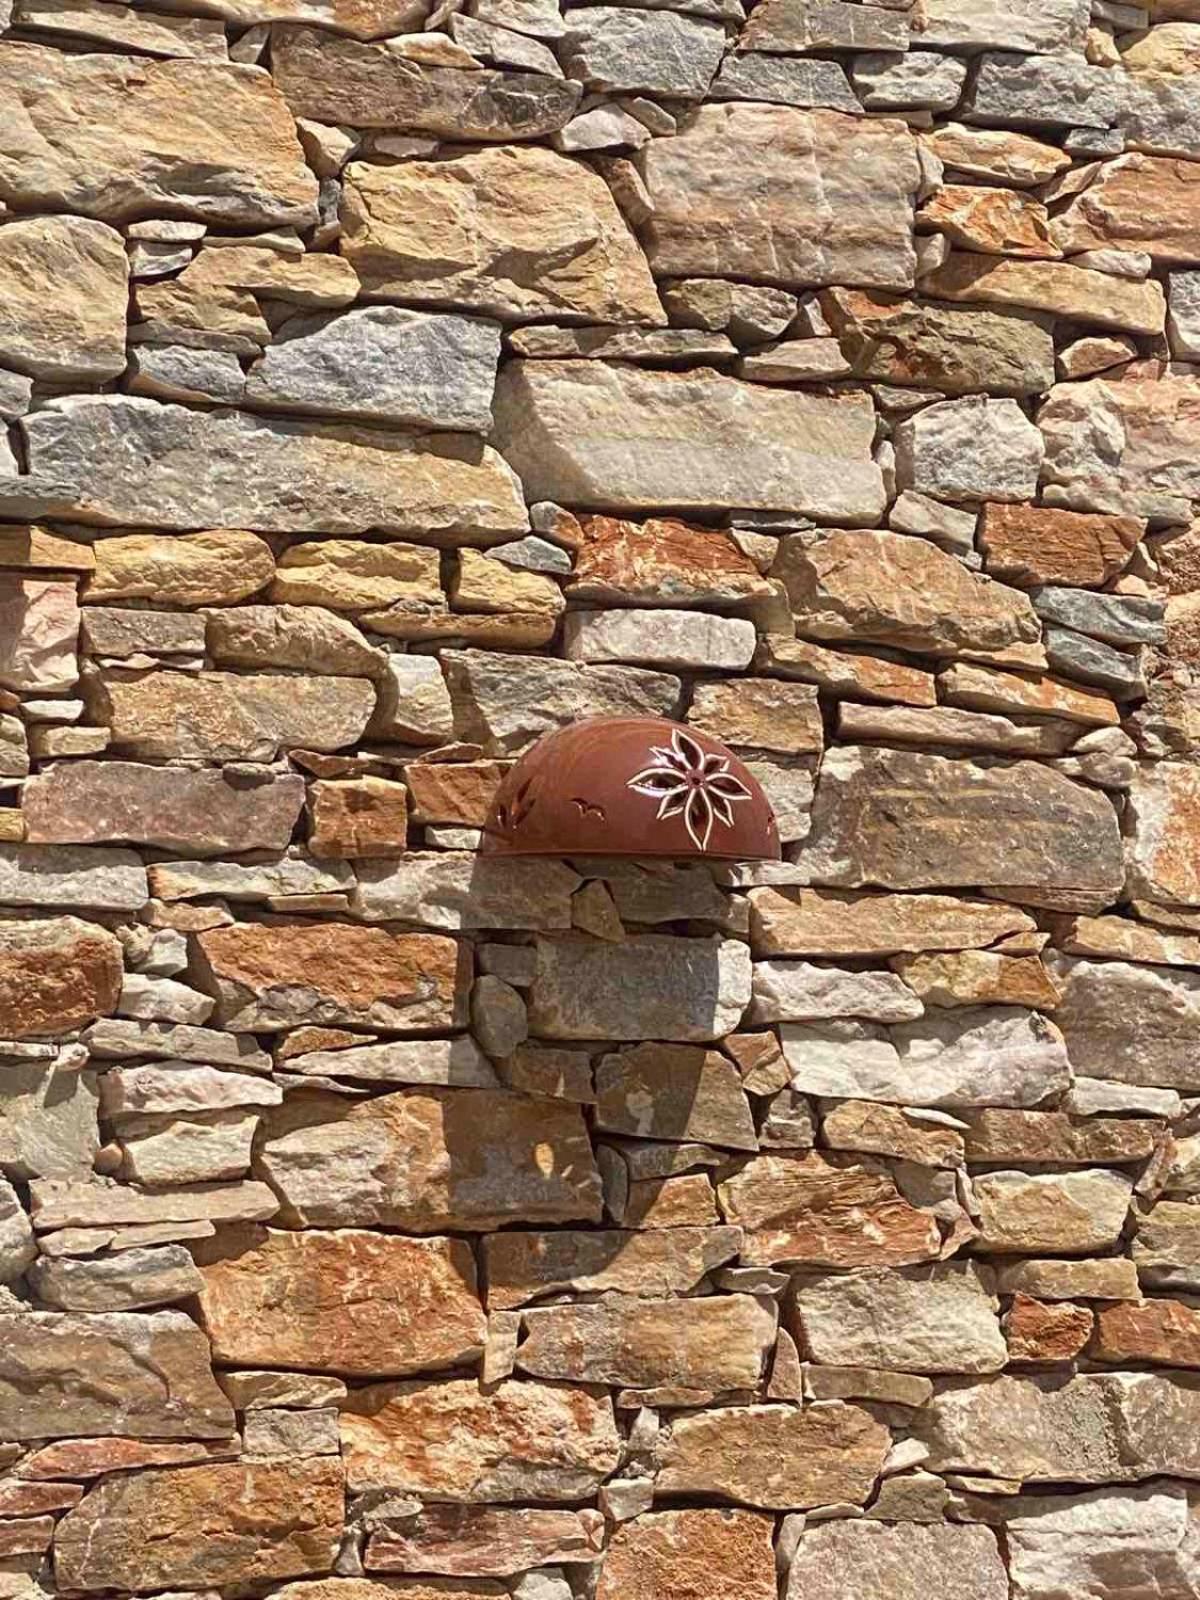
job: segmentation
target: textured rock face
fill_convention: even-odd
[[[0,1413],[5,1433],[12,1439],[41,1438],[88,1434],[157,1438],[221,1439],[233,1432],[233,1412],[213,1379],[205,1339],[189,1318],[176,1311],[149,1314],[119,1313],[85,1316],[49,1312],[5,1314],[4,1354],[0,1361]]]
[[[205,1586],[222,1583],[234,1572],[266,1580],[330,1571],[342,1528],[342,1475],[339,1462],[313,1460],[216,1464],[113,1476],[99,1483],[63,1521],[55,1535],[55,1564],[62,1581],[75,1589],[154,1589],[166,1584]]]
[[[782,284],[842,283],[900,289],[912,283],[913,263],[908,230],[918,173],[912,137],[902,124],[886,121],[849,124],[836,113],[760,105],[715,105],[693,112],[670,145],[651,144],[637,159],[654,208],[647,232],[650,261],[656,275],[728,276]],[[735,170],[753,165],[759,178],[756,193],[747,197],[731,180]]]
[[[199,1312],[218,1360],[252,1367],[282,1365],[362,1376],[398,1375],[467,1361],[482,1348],[486,1324],[474,1289],[474,1265],[463,1242],[449,1239],[408,1240],[352,1230],[294,1234],[260,1227],[225,1230],[220,1240],[193,1247],[203,1275]],[[292,1310],[277,1324],[271,1309],[285,1304]]]
[[[461,436],[388,435],[347,426],[261,420],[239,412],[204,413],[145,399],[99,396],[57,401],[25,423],[30,467],[28,478],[0,479],[0,501],[19,511],[45,480],[58,506],[77,520],[110,524],[133,522],[181,529],[235,522],[261,530],[355,533],[377,528],[395,534],[422,532],[427,537],[465,535],[487,542],[523,532],[526,525],[512,476],[493,451]]]
[[[463,306],[509,321],[546,315],[613,323],[661,323],[664,319],[651,276],[604,182],[580,164],[538,147],[507,146],[482,150],[447,161],[381,166],[357,162],[347,171],[341,248],[371,299],[413,299],[423,303]]]
[[[632,5],[534,0],[0,0],[0,1585],[7,1600],[928,1600],[1183,1600],[1200,1594],[1200,191],[1200,0],[636,0]],[[592,717],[661,717],[732,748],[774,807],[781,860],[498,854],[491,809],[544,803],[512,768],[542,735]],[[569,814],[596,806],[594,753],[545,771]]]
[[[881,475],[870,457],[871,415],[858,396],[823,396],[749,386],[711,373],[659,373],[597,362],[541,362],[516,362],[507,367],[497,387],[495,410],[499,446],[533,498],[565,501],[591,509],[613,508],[630,512],[667,506],[686,512],[706,512],[727,505],[754,510],[810,513],[836,523],[875,519],[882,503]]]
[[[497,1227],[518,1217],[528,1221],[598,1220],[599,1182],[579,1108],[484,1090],[447,1090],[425,1094],[399,1093],[353,1105],[338,1096],[308,1097],[286,1104],[266,1119],[260,1163],[284,1200],[283,1218],[291,1216],[302,1226],[393,1226],[417,1232]],[[370,1168],[359,1160],[364,1147],[374,1152]],[[488,1128],[488,1140],[480,1142],[479,1127]]]
[[[359,1390],[340,1421],[348,1484],[353,1490],[390,1489],[446,1501],[471,1503],[528,1499],[544,1501],[573,1500],[588,1495],[619,1460],[619,1445],[610,1402],[568,1388],[509,1379],[483,1395],[473,1380],[455,1382],[381,1386]]]
[[[799,857],[812,883],[848,886],[875,884],[895,890],[980,885],[1029,885],[1032,889],[1084,892],[1107,904],[1119,887],[1122,875],[1115,815],[1106,799],[1035,764],[986,767],[942,757],[864,747],[832,751],[823,764],[814,806],[812,831]]]

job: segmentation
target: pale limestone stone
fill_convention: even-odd
[[[0,363],[50,383],[105,381],[124,371],[128,269],[121,235],[102,223],[71,216],[47,216],[8,222],[0,227]]]
[[[951,122],[920,134],[920,144],[952,170],[980,178],[995,180],[1021,190],[1047,181],[1071,164],[1070,157],[1060,147],[1042,142],[1023,133],[1002,129],[979,128]]]
[[[855,1588],[869,1572],[892,1600],[922,1600],[933,1588],[943,1600],[1006,1600],[1009,1587],[995,1533],[987,1527],[951,1524],[929,1527],[906,1521],[891,1523],[843,1520],[805,1529],[790,1569],[784,1600],[835,1600]]]
[[[398,1040],[331,1050],[316,1050],[287,1058],[288,1072],[319,1077],[333,1076],[368,1083],[426,1085],[441,1087],[501,1088],[494,1070],[473,1039],[466,1035],[448,1039]]]
[[[669,674],[615,665],[588,665],[487,651],[453,650],[444,652],[441,658],[454,709],[455,731],[460,738],[481,746],[487,755],[508,756],[520,754],[542,734],[584,717],[607,715],[671,715],[679,706],[681,680]]]
[[[849,122],[839,112],[760,105],[708,105],[688,115],[675,138],[652,141],[636,158],[654,208],[644,231],[650,262],[657,275],[725,276],[772,284],[807,286],[836,282],[891,289],[910,287],[916,262],[910,235],[912,201],[919,179],[914,140],[901,123],[866,119]],[[753,196],[726,181],[729,172],[754,167],[759,183]]]
[[[1194,360],[1200,359],[1200,271],[1171,273],[1169,280],[1169,303],[1167,330],[1172,353],[1177,359]]]
[[[1140,1481],[1162,1474],[1192,1476],[1197,1472],[1195,1418],[1200,1408],[1200,1390],[1191,1374],[1086,1373],[1064,1381],[1059,1374],[1035,1377],[1004,1375],[948,1386],[916,1417],[914,1432],[930,1445],[929,1468],[935,1471],[976,1471],[1033,1482],[1096,1484]]]
[[[352,622],[318,605],[248,605],[209,613],[207,620],[207,648],[216,665],[246,668],[285,668],[313,673],[381,678],[387,659],[382,651],[368,643]]]
[[[826,889],[787,889],[759,888],[750,890],[752,944],[756,955],[881,956],[905,952],[982,948],[1010,935],[1033,930],[1033,919],[1017,908],[948,896],[868,894]]]
[[[747,1021],[760,1023],[824,1020],[839,1017],[856,1017],[880,1023],[901,1022],[923,1015],[922,1002],[901,979],[890,973],[853,972],[796,961],[759,961],[754,964],[752,1002]]]
[[[896,428],[897,480],[901,487],[953,502],[978,500],[1019,501],[1031,499],[1035,495],[1044,449],[1042,437],[1013,400],[973,396],[933,404]]]
[[[979,1208],[979,1247],[989,1251],[1029,1254],[1056,1252],[1083,1254],[1109,1248],[1118,1242],[1127,1218],[1132,1191],[1131,1178],[1100,1168],[1067,1173],[1034,1175],[1020,1172],[990,1172],[974,1176],[972,1189]]]
[[[473,929],[569,929],[572,923],[570,899],[581,881],[565,862],[481,858],[456,851],[410,852],[397,861],[365,861],[357,869],[356,909],[367,920],[396,920],[449,931]]]
[[[1079,959],[1055,954],[1048,958],[1048,967],[1063,993],[1055,1015],[1075,1072],[1082,1077],[1138,1086],[1195,1092],[1200,1086],[1200,1067],[1196,1055],[1196,1040],[1200,1026],[1200,973],[1116,961]]]
[[[498,382],[494,407],[497,445],[520,476],[529,497],[603,510],[704,512],[728,507],[813,513],[830,522],[876,521],[883,507],[882,473],[869,454],[874,427],[873,408],[862,394],[818,395],[745,384],[711,371],[655,372],[594,361],[528,361],[507,363]]]
[[[228,59],[224,28],[212,18],[175,16],[161,12],[143,14],[99,0],[21,0],[15,14],[22,25],[43,32],[91,41],[156,56],[222,61]]]
[[[928,1013],[920,1020],[887,1028],[855,1021],[782,1025],[781,1034],[795,1089],[830,1097],[878,1100],[894,1104],[953,1108],[987,1104],[1031,1106],[1068,1087],[1071,1072],[1059,1029],[1035,1012],[1007,1006],[983,1006]]]
[[[159,62],[110,54],[70,54],[39,45],[9,41],[0,54],[0,118],[10,131],[0,158],[0,196],[27,205],[52,205],[119,222],[159,209],[241,226],[313,222],[318,183],[305,164],[291,117],[269,74],[233,65],[183,60]],[[173,142],[164,149],[160,129],[174,128]]]
[[[603,180],[560,154],[534,147],[506,146],[469,152],[436,162],[406,162],[391,166],[356,163],[347,168],[340,249],[359,274],[366,297],[462,307],[510,321],[549,316],[607,324],[662,324],[665,320],[650,273]]]
[[[1200,1581],[1200,1561],[1195,1548],[1194,1524],[1184,1484],[1160,1483],[1141,1488],[1109,1489],[1066,1499],[1022,1495],[1003,1519],[1015,1600],[1051,1600],[1065,1592],[1104,1594],[1111,1600],[1133,1600],[1139,1589],[1184,1595]]]
[[[133,851],[112,849],[90,849],[71,845],[45,846],[0,842],[0,905],[63,907],[97,910],[138,911],[148,899],[145,868]]]
[[[601,948],[585,938],[566,936],[538,939],[538,968],[530,994],[530,1029],[535,1037],[562,1039],[622,1039],[644,1037],[701,1042],[718,1038],[737,1026],[751,997],[751,964],[748,948],[732,939],[685,939],[656,935],[639,935]]]
[[[817,787],[811,835],[798,852],[798,863],[813,884],[846,887],[877,885],[893,889],[1019,885],[1087,892],[1104,905],[1116,899],[1123,877],[1115,811],[1107,799],[1029,761],[992,767],[920,753],[841,745],[825,755]]]
[[[928,1373],[962,1372],[983,1373],[999,1371],[1009,1357],[1000,1327],[994,1277],[989,1269],[969,1262],[891,1269],[869,1269],[843,1275],[796,1279],[793,1313],[807,1351],[814,1360],[837,1366],[862,1366]]]
[[[87,1259],[43,1258],[30,1270],[29,1282],[39,1300],[64,1311],[94,1313],[131,1311],[186,1299],[202,1286],[189,1251],[181,1244],[167,1244],[155,1247],[128,1249],[113,1255]]]
[[[494,543],[524,533],[528,522],[514,476],[497,454],[467,434],[403,435],[341,424],[260,419],[237,411],[202,412],[137,397],[106,395],[57,398],[22,421],[29,454],[29,474],[0,478],[0,505],[18,508],[37,498],[45,482],[51,503],[72,519],[105,524],[132,523],[178,529],[239,523],[252,529],[353,535],[369,530],[398,535],[419,533],[426,540],[460,539]]]
[[[79,627],[79,612],[73,583],[5,575],[0,581],[0,688],[39,693],[70,689],[77,681],[76,643]]]
[[[674,670],[739,670],[749,666],[758,640],[753,622],[739,618],[724,618],[689,611],[648,610],[572,611],[563,621],[563,650],[568,660],[631,663]]]
[[[159,1117],[123,1119],[119,1132],[119,1141],[123,1156],[122,1173],[138,1184],[192,1184],[233,1180],[247,1175],[251,1164],[252,1144],[260,1120],[256,1114],[237,1110],[207,1112],[195,1118]]]
[[[587,89],[616,93],[643,93],[690,99],[703,99],[724,52],[725,38],[722,27],[712,21],[660,10],[640,11],[625,7],[587,6],[570,9],[561,47],[566,75],[583,83]]]
[[[385,1489],[449,1502],[570,1501],[589,1495],[619,1461],[619,1444],[610,1397],[554,1385],[509,1378],[482,1393],[476,1380],[381,1385],[359,1389],[341,1412],[341,1435],[349,1488],[353,1491]]]
[[[343,315],[292,319],[247,373],[245,400],[271,409],[354,417],[402,426],[444,428],[486,433],[491,423],[491,392],[500,347],[497,325],[458,316],[438,316],[386,306],[351,309]]]

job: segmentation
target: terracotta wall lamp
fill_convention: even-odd
[[[515,763],[499,786],[485,827],[482,852],[489,855],[578,856],[756,861],[780,859],[779,829],[762,788],[744,764],[716,739],[667,719],[651,717],[604,717],[584,720],[542,737]]]

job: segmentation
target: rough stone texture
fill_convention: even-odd
[[[918,173],[913,139],[901,123],[887,120],[849,122],[836,112],[760,105],[708,105],[690,114],[673,140],[652,142],[636,158],[654,209],[645,231],[649,258],[656,275],[728,276],[775,284],[808,286],[836,282],[882,288],[905,288],[913,282],[914,258],[908,232]],[[751,196],[730,181],[733,171],[754,167],[759,183]]]
[[[570,1501],[587,1495],[617,1463],[620,1449],[610,1402],[567,1387],[510,1379],[481,1394],[478,1383],[471,1379],[439,1383],[382,1385],[358,1390],[342,1412],[340,1423],[348,1486],[355,1491],[385,1489],[451,1502]]]
[[[1091,893],[1104,903],[1115,897],[1123,878],[1115,815],[1107,800],[1034,763],[987,767],[937,756],[867,747],[841,747],[826,756],[818,783],[810,835],[798,856],[812,883],[850,887],[878,885],[891,889],[1017,885]]]
[[[362,1377],[406,1374],[467,1361],[482,1348],[486,1324],[474,1289],[474,1264],[463,1241],[444,1239],[410,1240],[351,1230],[320,1234],[245,1227],[223,1231],[218,1238],[192,1247],[203,1276],[199,1305],[201,1322],[212,1343],[215,1358],[231,1365],[266,1366],[281,1365]],[[287,1304],[287,1319],[276,1323],[271,1309]]]
[[[661,1455],[662,1465],[655,1483],[658,1492],[713,1495],[764,1509],[796,1510],[824,1504],[861,1505],[870,1493],[888,1447],[888,1432],[864,1410],[834,1401],[819,1408],[800,1409],[788,1406],[755,1406],[698,1413],[675,1421]]]
[[[1200,688],[1200,145],[1198,0],[654,0],[562,6],[561,0],[0,0],[0,1562],[6,1599],[573,1600],[1179,1600],[1199,1593],[1200,1367]],[[487,830],[498,787],[541,734],[594,716],[663,716],[732,746],[775,808],[782,860],[505,857]],[[591,756],[556,780],[587,810]]]
[[[434,163],[408,162],[389,167],[355,162],[347,172],[340,248],[357,272],[369,299],[412,298],[425,304],[461,306],[509,321],[545,316],[610,323],[661,323],[664,319],[652,279],[604,182],[580,164],[538,147],[506,147],[478,151]]]
[[[803,534],[784,538],[773,571],[785,584],[799,633],[821,640],[853,640],[945,656],[963,650],[987,653],[1003,652],[1009,645],[1034,642],[1040,633],[1034,609],[1016,592],[968,572],[961,563],[926,540],[885,532],[856,530],[813,541]]]
[[[449,1089],[424,1093],[398,1093],[353,1104],[336,1095],[295,1097],[265,1119],[260,1164],[283,1198],[282,1218],[307,1227],[388,1226],[424,1233],[463,1228],[489,1229],[517,1219],[535,1223],[599,1219],[599,1182],[581,1114],[576,1107],[487,1090]],[[372,1168],[359,1168],[356,1154],[366,1147],[374,1152]],[[488,1141],[480,1142],[479,1127],[488,1128]]]
[[[218,1586],[234,1573],[264,1580],[330,1571],[343,1524],[341,1463],[326,1459],[303,1461],[229,1463],[114,1475],[98,1484],[62,1522],[55,1534],[55,1567],[61,1582],[73,1589],[158,1588],[171,1584],[198,1587]]]
[[[842,1275],[797,1280],[792,1313],[804,1346],[814,1360],[836,1366],[861,1366],[929,1373],[997,1371],[1007,1363],[1007,1350],[997,1316],[998,1302],[991,1273],[971,1263],[950,1263],[897,1270],[870,1269]]]
[[[0,1425],[9,1439],[42,1439],[83,1434],[160,1438],[220,1439],[234,1431],[233,1412],[212,1377],[206,1341],[192,1321],[181,1312],[109,1313],[88,1316],[24,1310],[3,1315],[5,1336],[0,1365]]]
[[[377,528],[392,534],[420,533],[428,539],[465,537],[487,542],[518,535],[527,527],[513,478],[495,452],[468,436],[390,434],[347,425],[261,419],[237,411],[200,412],[141,398],[91,396],[53,401],[22,424],[28,443],[29,475],[0,479],[0,504],[18,511],[47,484],[54,505],[75,520],[111,525],[131,522],[180,529],[233,523],[260,530],[354,533]]]
[[[753,386],[709,372],[655,373],[597,361],[509,363],[498,382],[495,403],[498,446],[534,499],[563,501],[590,509],[636,512],[666,506],[688,514],[730,505],[747,509],[818,514],[827,521],[855,523],[877,517],[882,503],[881,474],[870,457],[871,415],[858,395],[825,396]]]
[[[306,168],[291,118],[270,77],[232,65],[178,61],[148,62],[115,54],[74,55],[32,44],[6,41],[0,54],[0,94],[11,108],[9,137],[0,156],[0,195],[9,202],[46,204],[119,223],[160,208],[236,227],[312,222],[317,198],[317,181]],[[166,121],[174,135],[164,147],[159,131]],[[213,102],[220,102],[221,115],[212,116]]]
[[[785,1600],[833,1600],[870,1573],[897,1600],[918,1600],[933,1587],[948,1600],[1004,1600],[1008,1592],[1006,1572],[993,1531],[985,1526],[951,1525],[928,1527],[902,1520],[895,1523],[840,1521],[805,1528],[790,1570]]]
[[[683,1509],[647,1513],[619,1526],[606,1552],[597,1587],[597,1600],[667,1600],[667,1596],[699,1596],[732,1586],[748,1600],[774,1600],[776,1588],[770,1521],[764,1517],[747,1511]]]
[[[428,1033],[453,1025],[457,1019],[455,986],[458,957],[456,943],[441,936],[392,934],[381,930],[315,923],[284,925],[242,924],[201,933],[196,937],[204,974],[218,1000],[217,1018],[223,1026],[242,1031],[287,1026],[299,1020],[399,1027]]]

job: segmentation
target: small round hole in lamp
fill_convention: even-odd
[[[747,861],[780,859],[780,843],[773,811],[757,779],[721,742],[696,729],[657,717],[603,717],[584,720],[544,736],[512,766],[497,790],[485,826],[482,852],[489,855],[647,857]]]

